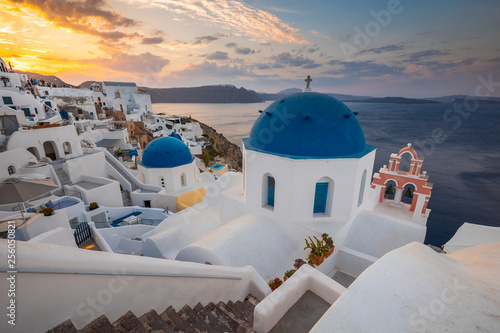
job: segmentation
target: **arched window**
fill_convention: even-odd
[[[263,189],[262,194],[262,205],[267,208],[274,209],[275,203],[275,179],[270,173],[266,173],[263,177],[262,188]]]
[[[333,180],[327,177],[323,177],[316,182],[315,187],[314,201],[313,212],[314,215],[323,216],[331,216],[331,210],[333,198],[334,184]]]
[[[359,194],[358,199],[358,207],[363,203],[363,199],[364,195],[365,187],[366,180],[367,170],[364,170],[363,174],[362,175],[360,186]]]
[[[180,177],[181,181],[181,186],[184,186],[182,187],[186,186],[186,174],[184,173],[182,173]]]
[[[11,175],[15,174],[16,172],[15,166],[14,165],[10,165],[8,168],[8,174]]]
[[[406,152],[401,155],[401,159],[399,167],[400,172],[401,171],[409,171],[410,169],[411,161],[412,157],[411,153],[407,152]]]
[[[63,145],[64,154],[67,155],[71,154],[71,144],[68,142],[64,142]]]
[[[315,194],[314,205],[314,209],[313,213],[315,214],[322,213],[324,214],[326,212],[326,208],[328,195],[328,191],[329,183],[327,182],[318,182],[317,184],[316,182]]]

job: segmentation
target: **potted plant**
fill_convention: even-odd
[[[279,286],[283,284],[283,281],[281,279],[277,278],[275,278],[275,279],[268,282],[268,284],[272,291],[273,291],[279,287]]]
[[[335,246],[334,246],[332,238],[326,233],[322,234],[323,243],[328,247],[329,250],[326,256],[327,257],[328,257],[333,253]]]
[[[293,275],[296,271],[296,269],[293,269],[286,271],[283,278],[283,281],[285,281]]]
[[[48,216],[53,215],[54,211],[54,209],[52,208],[47,207],[42,209],[38,212],[41,213],[45,214],[44,215],[44,216]]]
[[[304,250],[310,249],[310,253],[307,259],[309,263],[313,264],[317,266],[323,262],[325,258],[329,256],[333,253],[334,247],[332,238],[326,233],[324,233],[321,240],[314,236],[313,235],[314,240],[309,237],[305,239],[306,243]]]
[[[99,208],[98,204],[96,203],[98,202],[92,202],[91,204],[90,202],[89,209],[91,211],[95,209]]]

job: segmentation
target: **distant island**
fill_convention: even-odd
[[[142,89],[151,96],[152,103],[260,103],[264,101],[255,91],[246,89],[242,87],[238,88],[232,85],[214,85],[212,86],[207,86],[183,88],[153,88],[143,87]]]
[[[369,103],[381,103],[402,104],[433,104],[442,103],[437,101],[432,100],[418,99],[405,98],[401,97],[384,97],[382,98],[373,98],[353,100],[344,100],[344,102],[348,102]]]
[[[144,87],[138,88],[150,95],[152,103],[258,103],[277,100],[293,94],[302,92],[304,90],[297,88],[289,88],[276,93],[257,92],[243,87],[238,88],[230,84],[223,85],[215,85],[196,87],[170,88],[154,88]],[[452,95],[419,99],[399,97],[388,97],[378,98],[370,96],[351,95],[332,93],[325,93],[343,102],[374,103],[409,104],[463,103],[467,101],[468,95]],[[88,89],[92,83],[100,81],[87,81],[83,82],[79,85],[72,85],[53,75],[44,75],[32,72],[15,71],[14,72],[25,74],[30,78],[41,80],[57,85],[57,87],[70,87]],[[500,98],[496,97],[491,97],[487,98],[477,99],[478,104],[500,104]]]

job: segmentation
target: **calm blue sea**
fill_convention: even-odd
[[[489,105],[483,104],[471,112],[452,113],[453,107],[452,103],[411,105],[346,103],[351,110],[359,113],[357,117],[365,133],[366,142],[377,147],[374,172],[388,162],[391,153],[396,153],[410,141],[419,155],[424,157],[423,169],[428,172],[430,182],[435,183],[429,205],[432,211],[428,220],[426,243],[440,246],[450,239],[457,229],[465,222],[495,226],[500,226],[500,105]],[[259,104],[174,104],[162,103],[153,105],[155,112],[163,112],[179,115],[189,115],[213,127],[233,142],[241,146],[241,139],[247,137],[255,119],[259,116],[258,109],[264,110],[271,102]]]

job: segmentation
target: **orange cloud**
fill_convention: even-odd
[[[276,16],[268,12],[255,8],[236,0],[220,0],[216,1],[206,0],[186,0],[182,1],[174,0],[160,0],[151,2],[148,0],[138,0],[133,3],[140,2],[145,6],[157,7],[177,15],[191,18],[204,23],[226,29],[235,34],[245,36],[251,40],[264,43],[273,41],[283,43],[307,43],[307,40],[300,34],[299,29],[294,28],[283,22]]]
[[[65,0],[53,0],[49,1],[39,0],[7,0],[13,5],[35,10],[39,16],[61,28],[66,28],[76,32],[88,34],[100,37],[104,39],[117,40],[127,37],[137,37],[135,33],[130,34],[115,30],[118,28],[128,28],[136,26],[139,22],[115,12],[104,9],[106,4],[104,0],[73,1]]]

